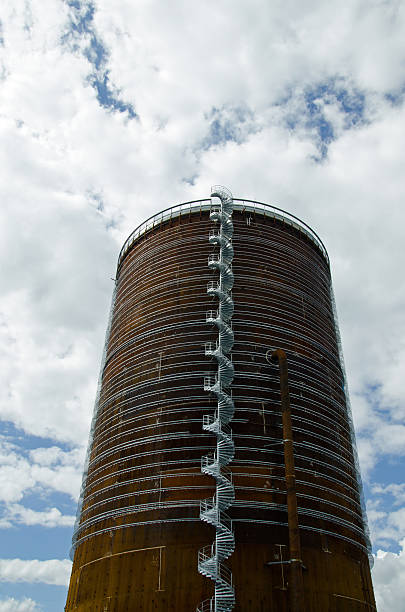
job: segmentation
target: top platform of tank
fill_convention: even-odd
[[[117,267],[119,269],[123,260],[134,244],[147,233],[169,220],[202,211],[210,211],[212,207],[216,205],[210,197],[206,199],[194,200],[169,207],[153,215],[140,224],[128,237],[124,243],[119,254]],[[234,206],[234,211],[249,212],[271,218],[277,219],[294,228],[308,237],[316,246],[320,251],[329,266],[329,259],[327,251],[322,241],[313,229],[304,222],[294,215],[277,207],[261,202],[252,200],[237,198],[233,198]]]

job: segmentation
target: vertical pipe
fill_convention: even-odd
[[[301,550],[298,517],[294,458],[291,413],[288,383],[288,373],[287,358],[285,353],[282,349],[278,349],[273,352],[271,357],[272,361],[279,363],[281,402],[285,472],[287,499],[288,524],[289,536],[290,558],[290,582],[289,586],[290,604],[290,608],[291,612],[304,612],[304,601],[302,567]]]

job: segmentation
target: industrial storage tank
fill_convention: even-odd
[[[310,227],[289,213],[263,203],[233,198],[225,188],[215,188],[210,198],[173,206],[144,221],[128,238],[119,255],[117,275],[73,545],[74,558],[66,610],[79,612],[126,611],[285,612],[292,610],[344,612],[375,610],[369,563],[369,547],[355,445],[334,307],[328,256],[322,241]],[[293,602],[282,422],[279,368],[268,357],[278,348],[287,354],[289,394],[291,407],[303,595],[301,609]]]

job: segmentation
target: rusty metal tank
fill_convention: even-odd
[[[67,612],[188,611],[285,612],[290,611],[288,531],[278,368],[266,357],[276,349],[284,349],[288,359],[299,529],[301,543],[305,612],[375,611],[369,561],[369,544],[361,496],[361,486],[333,301],[328,255],[319,237],[301,220],[268,204],[233,198],[232,217],[232,287],[233,315],[227,322],[233,333],[233,346],[228,356],[234,370],[228,393],[235,407],[228,431],[234,447],[233,457],[223,472],[235,492],[226,514],[234,540],[233,550],[223,564],[234,593],[234,601],[220,602],[218,582],[202,571],[198,552],[217,540],[220,527],[204,519],[204,500],[215,499],[219,484],[202,465],[206,456],[215,456],[220,433],[212,427],[219,400],[206,381],[216,377],[219,366],[214,347],[218,345],[219,326],[213,323],[212,311],[218,312],[218,296],[210,292],[220,273],[219,243],[208,239],[218,225],[218,200],[209,198],[171,207],[145,221],[129,236],[119,255],[115,288],[73,544],[73,566],[66,608]]]

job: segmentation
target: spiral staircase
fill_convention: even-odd
[[[232,219],[233,205],[232,196],[228,190],[220,185],[212,188],[211,197],[219,198],[221,205],[211,207],[210,219],[218,224],[218,229],[209,232],[209,243],[219,248],[219,252],[209,256],[208,267],[219,272],[219,281],[209,281],[207,288],[207,294],[218,298],[218,309],[207,311],[206,321],[218,327],[218,337],[216,342],[207,342],[205,346],[205,354],[217,359],[217,375],[204,378],[204,390],[217,396],[217,407],[214,415],[203,415],[203,429],[214,434],[217,439],[216,448],[214,452],[201,458],[201,472],[212,477],[216,480],[216,492],[212,499],[202,500],[200,504],[200,519],[214,527],[216,532],[215,541],[199,551],[198,562],[199,572],[213,580],[215,584],[215,591],[213,597],[200,603],[196,612],[230,612],[236,604],[230,569],[223,563],[234,552],[235,544],[232,523],[225,511],[232,505],[235,496],[231,473],[228,466],[234,456],[234,446],[231,429],[229,425],[234,413],[234,405],[229,388],[234,376],[234,369],[230,356],[234,340],[231,322],[233,311],[233,302],[231,292],[234,281],[231,263],[234,255],[232,243],[233,227]]]

